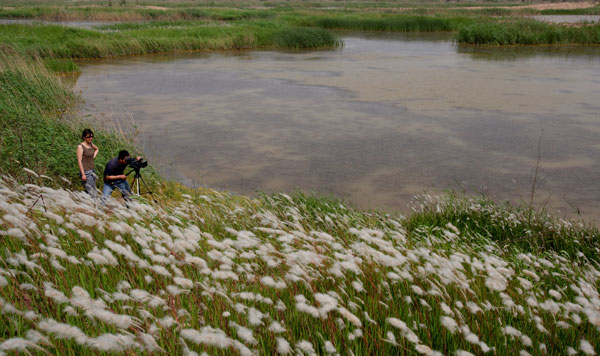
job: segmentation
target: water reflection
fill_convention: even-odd
[[[148,56],[81,63],[82,73],[78,82],[88,109],[100,117],[114,117],[114,113],[127,111],[142,125],[144,142],[153,162],[160,162],[185,176],[187,181],[246,194],[262,191],[289,191],[296,188],[341,196],[364,208],[404,209],[411,196],[424,190],[453,188],[484,192],[498,199],[527,199],[531,186],[530,176],[538,155],[538,139],[542,136],[542,166],[546,179],[538,194],[541,203],[551,194],[550,206],[571,214],[577,206],[588,218],[597,217],[600,187],[596,182],[600,172],[597,162],[600,145],[599,135],[600,57],[578,55],[545,57],[544,53],[505,60],[478,60],[488,54],[488,59],[494,59],[494,51],[457,48],[451,40],[427,40],[398,35],[374,36],[345,34],[345,48],[335,51],[301,52],[254,51],[250,52]]]
[[[600,56],[600,46],[566,45],[544,46],[516,46],[512,47],[506,46],[490,47],[459,44],[457,47],[457,52],[471,56],[473,60],[512,61],[516,61],[535,58],[548,60],[553,59],[568,63],[574,61],[586,61],[598,63]]]

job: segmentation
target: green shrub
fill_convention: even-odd
[[[287,28],[280,31],[275,34],[273,40],[276,45],[281,48],[307,49],[308,48],[328,48],[340,46],[342,44],[331,33],[322,29],[312,28]]]
[[[60,59],[48,58],[44,60],[45,67],[50,71],[66,73],[79,71],[79,66],[70,59]]]

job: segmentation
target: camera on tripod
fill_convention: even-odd
[[[130,157],[129,157],[125,159],[127,163],[129,167],[130,167],[137,172],[142,168],[143,168],[147,167],[148,163],[146,160],[142,159],[138,159]]]
[[[154,202],[157,203],[156,199],[154,199],[153,193],[146,184],[140,172],[141,168],[144,168],[148,166],[148,162],[142,158],[136,158],[128,157],[124,159],[127,164],[132,170],[125,175],[127,176],[133,172],[135,172],[134,177],[132,182],[132,186],[137,194],[140,195],[140,182],[144,185],[147,191],[141,194],[150,194]]]

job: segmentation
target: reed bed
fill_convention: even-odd
[[[593,25],[577,27],[570,27],[544,23],[530,20],[521,20],[502,23],[477,23],[465,26],[461,28],[457,36],[457,42],[469,44],[488,45],[523,45],[568,44],[581,44],[586,45],[595,44],[600,44],[600,25]]]
[[[84,355],[108,354],[229,355],[277,354],[432,355],[538,355],[597,354],[600,335],[600,276],[597,253],[588,258],[585,250],[567,254],[552,248],[524,248],[495,241],[507,237],[492,229],[485,231],[481,214],[491,214],[494,226],[525,225],[532,221],[506,208],[477,200],[466,200],[460,206],[426,196],[410,220],[384,213],[356,211],[335,200],[302,195],[275,194],[252,199],[206,190],[170,187],[171,198],[162,197],[160,207],[140,200],[125,206],[111,199],[103,208],[84,193],[46,187],[35,184],[22,185],[7,177],[0,178],[0,231],[3,247],[0,251],[0,351]],[[556,221],[546,229],[561,234],[562,239],[581,239],[564,233],[574,228],[572,222]],[[595,251],[599,249],[598,231],[581,227]],[[469,211],[471,215],[458,219],[446,219]]]
[[[62,58],[96,58],[137,54],[194,50],[220,50],[262,48],[323,48],[340,46],[342,44],[332,34],[322,29],[300,28],[291,28],[285,25],[269,23],[255,23],[251,25],[232,25],[222,26],[209,23],[185,22],[174,22],[168,25],[161,21],[156,27],[153,23],[135,25],[125,24],[108,27],[102,32],[49,25],[0,25],[0,42],[11,46],[19,52],[34,56]],[[294,44],[294,40],[301,41]]]
[[[274,43],[281,48],[305,49],[324,48],[335,48],[343,46],[343,42],[336,39],[331,33],[315,28],[290,28],[277,32],[274,36]]]
[[[430,32],[455,31],[459,28],[467,23],[471,23],[473,20],[466,18],[441,18],[422,16],[394,16],[375,18],[368,18],[357,16],[347,16],[343,17],[326,17],[318,18],[308,22],[316,24],[316,26],[328,29],[339,29],[369,31],[386,31],[409,32]]]

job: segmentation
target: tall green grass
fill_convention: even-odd
[[[477,23],[466,26],[460,29],[456,40],[461,43],[473,44],[496,45],[530,45],[553,44],[600,44],[600,25],[576,27],[569,27],[545,23],[529,20],[521,20],[521,21],[502,23]]]
[[[598,253],[598,243],[600,239],[600,229],[580,221],[567,222],[553,216],[545,210],[538,210],[529,205],[517,206],[512,206],[508,203],[501,204],[484,197],[467,197],[451,192],[439,202],[427,202],[406,220],[406,225],[408,233],[418,233],[424,229],[429,232],[434,232],[443,229],[449,222],[460,230],[473,235],[492,240],[500,245],[536,254],[555,252],[576,259],[580,253],[592,261],[600,262],[600,257]]]
[[[322,17],[314,19],[314,23],[316,26],[328,29],[341,29],[367,31],[387,31],[410,32],[454,31],[467,23],[471,23],[473,20],[464,17],[448,18],[441,18],[421,16],[400,16],[378,17],[364,17],[353,15],[355,16],[333,17]]]
[[[108,28],[103,32],[50,25],[0,25],[0,42],[11,46],[19,52],[34,56],[66,58],[95,58],[150,53],[192,50],[218,50],[256,48],[316,48],[335,47],[341,44],[333,35],[322,29],[298,28],[290,28],[286,25],[269,23],[257,23],[250,25],[217,26],[209,24],[184,22],[175,22],[167,26],[162,21],[156,26],[152,23],[132,25],[128,24],[118,25]]]
[[[96,160],[96,165],[100,172],[104,164],[122,148],[129,148],[133,146],[116,133],[108,133],[98,129],[92,125],[72,117],[70,111],[76,101],[74,94],[48,67],[42,60],[23,57],[6,48],[0,48],[0,172],[25,179],[27,175],[22,168],[31,169],[54,180],[56,185],[65,184],[59,180],[62,176],[74,182],[78,181],[75,153],[76,146],[80,142],[82,129],[91,125],[96,132],[95,142],[101,149]]]
[[[332,48],[341,46],[342,42],[338,40],[329,32],[316,28],[288,28],[280,31],[275,34],[273,40],[277,47],[284,48],[304,49],[317,48]]]

